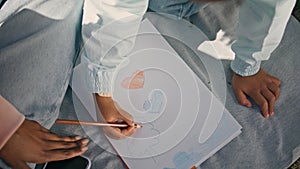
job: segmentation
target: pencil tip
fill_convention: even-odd
[[[135,123],[134,126],[137,128],[142,128],[144,126],[140,125],[139,125]]]

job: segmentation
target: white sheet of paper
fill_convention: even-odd
[[[141,35],[137,37],[135,47],[129,58],[120,65],[114,79],[114,90],[113,97],[123,109],[132,114],[136,122],[141,122],[144,127],[140,129],[132,136],[122,140],[117,140],[109,139],[114,148],[130,168],[185,168],[200,164],[218,150],[239,134],[241,127],[207,88],[196,76],[158,32],[148,20],[144,20],[141,25],[140,31]],[[89,94],[83,84],[82,67],[78,66],[74,71],[72,87],[74,91],[90,113],[95,118],[96,112],[92,94]],[[201,141],[200,136],[200,132],[209,114],[207,113],[215,113],[219,114],[224,112],[221,122],[213,121],[207,125],[215,126],[217,129],[206,142]],[[142,88],[136,89],[128,89],[121,84],[127,81],[131,77],[135,77],[137,71],[142,71],[144,75],[144,84]],[[134,79],[138,81],[142,79]]]

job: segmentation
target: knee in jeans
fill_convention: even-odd
[[[192,2],[188,0],[149,0],[149,9],[155,12],[163,13],[167,14],[174,15],[181,18],[183,17],[187,17],[198,12],[205,4],[206,3],[198,3]]]
[[[166,7],[165,2],[164,0],[149,0],[149,3],[148,8],[153,11],[156,12],[165,12]]]

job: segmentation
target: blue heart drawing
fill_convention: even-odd
[[[161,111],[164,99],[164,96],[162,91],[160,90],[155,90],[151,92],[150,98],[145,101],[143,105],[143,108],[146,112],[151,113],[160,113]]]

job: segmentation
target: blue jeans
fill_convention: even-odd
[[[52,13],[48,14],[42,14],[32,9],[25,9],[18,11],[3,8],[2,12],[17,13],[8,18],[0,28],[0,94],[17,108],[27,119],[36,121],[46,128],[50,128],[55,121],[60,111],[60,107],[70,80],[71,75],[73,68],[76,52],[79,48],[79,36],[82,2],[74,2],[72,5],[70,0],[69,9],[65,8],[65,11],[69,11],[64,17],[62,14],[62,19],[51,19]],[[10,168],[0,158],[0,169],[6,169]],[[27,3],[30,5],[30,0],[20,2],[12,1],[8,1],[5,3]],[[57,8],[57,6],[48,4],[47,9]],[[41,0],[41,4],[46,1]],[[19,6],[23,5],[13,4]],[[34,164],[31,165],[33,169]]]
[[[150,9],[155,12],[169,14],[177,16],[179,18],[185,18],[190,16],[196,13],[208,3],[199,3],[193,2],[186,0],[149,0],[149,9]]]
[[[149,0],[149,4],[148,7],[151,11],[155,12],[174,16],[179,19],[183,18],[188,20],[192,22],[206,35],[208,39],[213,40],[216,38],[216,33],[219,28],[220,27],[215,27],[216,31],[212,31],[210,27],[201,20],[201,18],[194,14],[198,13],[201,9],[205,7],[208,3],[193,2],[186,0]]]

